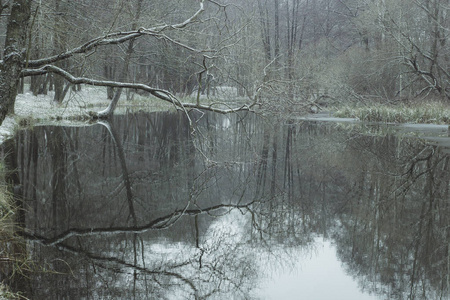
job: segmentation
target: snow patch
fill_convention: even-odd
[[[105,107],[110,103],[106,96],[106,88],[100,87],[83,86],[83,90],[76,92],[70,92],[62,103],[57,103],[53,101],[54,96],[54,92],[50,92],[46,95],[42,95],[34,96],[31,92],[27,92],[17,95],[15,103],[15,114],[12,116],[7,116],[0,127],[0,144],[14,133],[14,129],[17,125],[17,119],[26,118],[30,118],[43,120],[60,119],[66,119],[72,117],[83,115],[87,115],[89,110],[96,110],[96,108],[101,108]]]

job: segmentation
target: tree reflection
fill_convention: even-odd
[[[214,233],[211,237],[217,240],[212,244],[204,238],[205,232],[216,219],[230,214],[233,210],[250,211],[253,201],[231,199],[227,201],[211,200],[212,191],[207,190],[222,181],[227,181],[227,175],[235,170],[233,165],[226,163],[218,163],[200,171],[187,169],[186,165],[195,166],[195,158],[189,137],[184,131],[184,119],[175,114],[161,128],[161,123],[151,124],[153,120],[144,115],[139,118],[133,117],[120,125],[121,131],[117,133],[114,124],[105,123],[72,131],[57,127],[35,128],[42,131],[41,139],[35,143],[28,143],[29,132],[22,132],[19,138],[28,151],[40,153],[39,160],[35,165],[31,165],[28,158],[20,162],[24,175],[40,170],[39,176],[27,185],[27,189],[34,189],[40,197],[33,199],[26,198],[28,203],[38,208],[28,212],[26,223],[40,224],[37,228],[29,227],[23,235],[31,242],[35,259],[50,269],[51,273],[36,274],[33,281],[36,300],[48,294],[57,298],[62,295],[81,296],[96,296],[94,291],[89,288],[94,283],[103,287],[96,290],[114,297],[148,298],[171,298],[170,294],[204,298],[218,294],[233,291],[237,295],[248,292],[251,280],[249,262],[255,258],[245,254],[239,262],[234,251],[241,251],[243,246],[227,243],[220,237],[226,233]],[[148,125],[159,130],[145,136],[139,132],[141,127],[148,129]],[[45,185],[47,173],[54,175],[50,185]],[[159,244],[161,255],[155,255],[155,246]],[[192,239],[194,226],[195,219],[196,241]],[[129,127],[129,122],[137,122],[136,127]],[[46,200],[47,194],[53,195],[50,202]],[[51,214],[47,213],[47,207],[51,207]],[[47,159],[51,161],[50,165],[45,164]],[[41,224],[52,224],[49,228]],[[80,177],[80,169],[85,171]],[[173,248],[167,252],[161,250]],[[171,153],[166,156],[165,150]]]
[[[33,259],[55,272],[32,276],[33,298],[53,297],[124,298],[195,298],[199,299],[250,298],[261,277],[271,270],[257,257],[266,257],[286,265],[295,258],[296,248],[310,248],[317,235],[333,239],[338,248],[338,255],[363,289],[394,299],[439,299],[447,296],[449,273],[449,156],[437,147],[412,138],[403,138],[380,132],[373,128],[363,134],[356,126],[350,130],[334,124],[261,119],[252,114],[230,116],[193,113],[190,117],[196,123],[195,134],[191,134],[188,121],[182,113],[133,114],[115,118],[112,122],[77,128],[40,127],[19,133],[16,146],[17,168],[23,187],[26,229],[22,235],[28,239]]]
[[[340,230],[336,232],[336,239],[340,244],[340,256],[348,265],[352,273],[365,280],[363,286],[378,293],[385,294],[390,298],[407,299],[440,299],[448,295],[448,253],[449,238],[447,234],[449,206],[448,188],[449,182],[448,155],[443,154],[434,146],[428,145],[416,140],[407,140],[396,147],[397,141],[391,137],[377,139],[360,136],[355,138],[358,142],[353,144],[351,151],[356,152],[358,159],[365,162],[368,168],[359,171],[358,195],[349,197],[345,213],[340,216]],[[350,164],[352,159],[345,163]]]

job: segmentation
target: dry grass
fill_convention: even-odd
[[[345,107],[338,108],[334,114],[335,117],[345,117],[356,118],[362,121],[371,122],[396,123],[436,124],[450,124],[450,105],[442,102],[430,102],[411,105],[402,104],[398,105],[390,105],[376,104],[372,106],[358,107],[345,106]]]
[[[31,262],[26,251],[25,241],[15,233],[17,227],[15,223],[16,208],[14,206],[13,201],[13,197],[7,189],[2,174],[4,174],[2,170],[0,170],[0,250],[0,272],[5,276],[16,276],[23,277],[30,270]],[[27,299],[20,294],[12,292],[4,283],[0,282],[0,299]]]

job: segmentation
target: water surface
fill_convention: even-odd
[[[183,113],[137,113],[114,117],[111,121],[76,127],[40,126],[19,132],[3,149],[5,164],[10,171],[9,178],[23,211],[20,218],[29,256],[42,269],[21,281],[20,288],[32,299],[316,299],[448,299],[450,249],[449,152],[444,143],[434,143],[391,128],[344,123],[263,118],[250,114],[223,115],[194,113],[187,118]],[[12,274],[2,274],[5,281]]]

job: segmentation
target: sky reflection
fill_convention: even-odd
[[[350,276],[346,273],[336,255],[336,247],[328,241],[317,237],[314,242],[314,249],[309,254],[301,255],[297,261],[292,261],[293,265],[292,268],[287,269],[283,266],[275,269],[271,278],[264,281],[260,290],[257,295],[258,299],[271,300],[281,299],[288,300],[308,299],[321,300],[327,300],[331,299],[338,300],[368,300],[381,299],[374,295],[370,295],[366,292],[362,291],[357,282]]]

